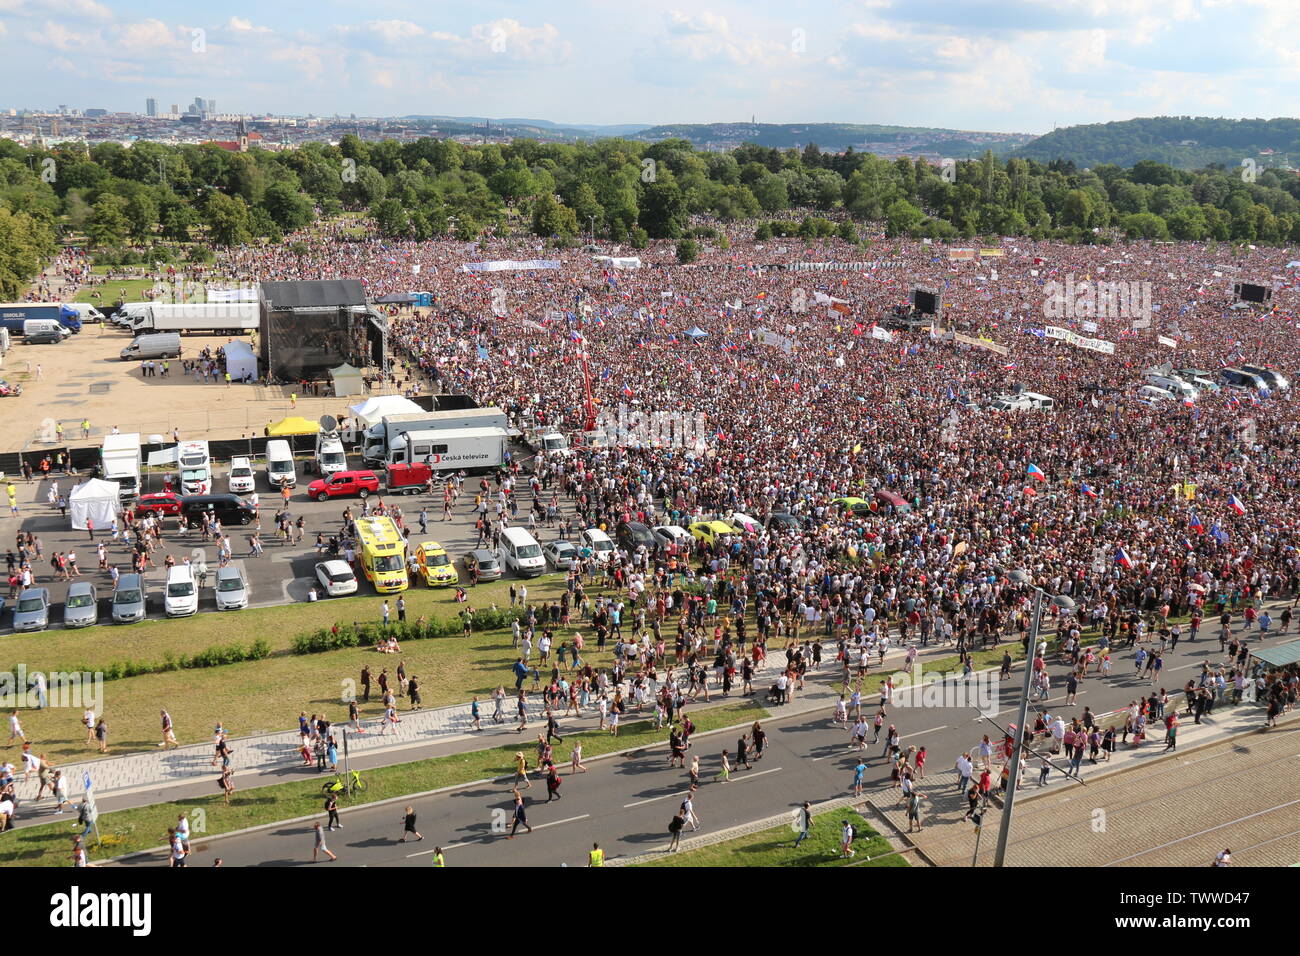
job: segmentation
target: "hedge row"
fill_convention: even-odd
[[[161,661],[113,661],[98,667],[82,665],[73,669],[87,672],[100,673],[105,681],[180,670],[203,668],[263,659],[270,657],[271,649],[267,641],[259,639],[248,645],[237,644],[212,646],[191,656],[182,655],[178,657],[167,651]]]
[[[429,620],[422,623],[413,621],[393,622],[386,628],[381,622],[354,623],[340,626],[336,632],[331,628],[324,628],[308,633],[297,635],[292,641],[292,653],[297,654],[312,654],[347,648],[375,646],[382,639],[395,636],[400,642],[463,635],[463,617]],[[471,620],[472,631],[492,630],[507,627],[525,615],[523,609],[488,608],[474,611]]]

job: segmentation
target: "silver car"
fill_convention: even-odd
[[[547,543],[543,548],[544,555],[549,565],[557,570],[571,570],[577,555],[577,549],[572,543],[566,540],[557,540]]]
[[[48,626],[50,598],[48,589],[43,587],[34,587],[22,591],[14,608],[13,617],[13,631],[35,631],[44,629]]]
[[[241,609],[247,607],[249,600],[249,589],[242,570],[239,566],[232,564],[217,568],[215,589],[217,610]]]
[[[93,583],[78,580],[70,585],[64,605],[64,627],[77,628],[98,624],[98,602],[96,589]]]
[[[145,620],[146,612],[146,594],[141,574],[129,573],[120,576],[112,601],[112,618],[115,623],[127,623]]]

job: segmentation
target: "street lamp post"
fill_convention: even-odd
[[[1042,589],[1032,585],[1035,591],[1025,667],[1025,675],[1019,707],[1008,779],[994,862],[995,868],[1004,866],[1024,744],[1026,721],[1038,644],[1038,637],[1043,599],[1046,595]],[[1049,598],[1054,605],[1067,610],[1073,608],[1074,602],[1067,596],[1060,595]],[[1008,574],[1009,579],[1018,584],[1031,583],[1030,575],[1016,569]]]

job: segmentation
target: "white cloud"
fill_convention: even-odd
[[[227,23],[227,28],[233,32],[242,33],[251,33],[263,35],[269,35],[274,32],[271,28],[263,26],[256,26],[248,19],[232,16]]]

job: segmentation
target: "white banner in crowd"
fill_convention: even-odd
[[[1044,329],[1044,337],[1062,340],[1074,346],[1110,355],[1115,353],[1115,344],[1106,340],[1085,338],[1070,330],[1047,325]]]
[[[991,351],[1004,356],[1008,356],[1010,352],[1009,348],[987,339],[976,338],[959,333],[953,333],[953,338],[955,342],[961,343],[966,345]]]
[[[886,342],[893,342],[893,335],[888,331],[878,326],[873,326],[871,330],[872,337],[878,340]]]
[[[890,268],[901,267],[904,263],[892,260],[876,260],[878,261],[846,262],[814,262],[802,261],[789,263],[784,267],[789,271],[868,271],[878,268]]]
[[[1158,343],[1172,348],[1176,348],[1178,344],[1177,340],[1161,335],[1157,337]]]
[[[535,259],[533,260],[502,260],[464,263],[461,267],[461,272],[488,272],[511,271],[523,271],[545,269],[559,269],[561,265],[559,260],[549,260]]]
[[[771,331],[763,329],[759,329],[755,334],[759,342],[763,344],[778,346],[787,353],[793,353],[795,346],[795,342],[791,339],[787,337]]]

